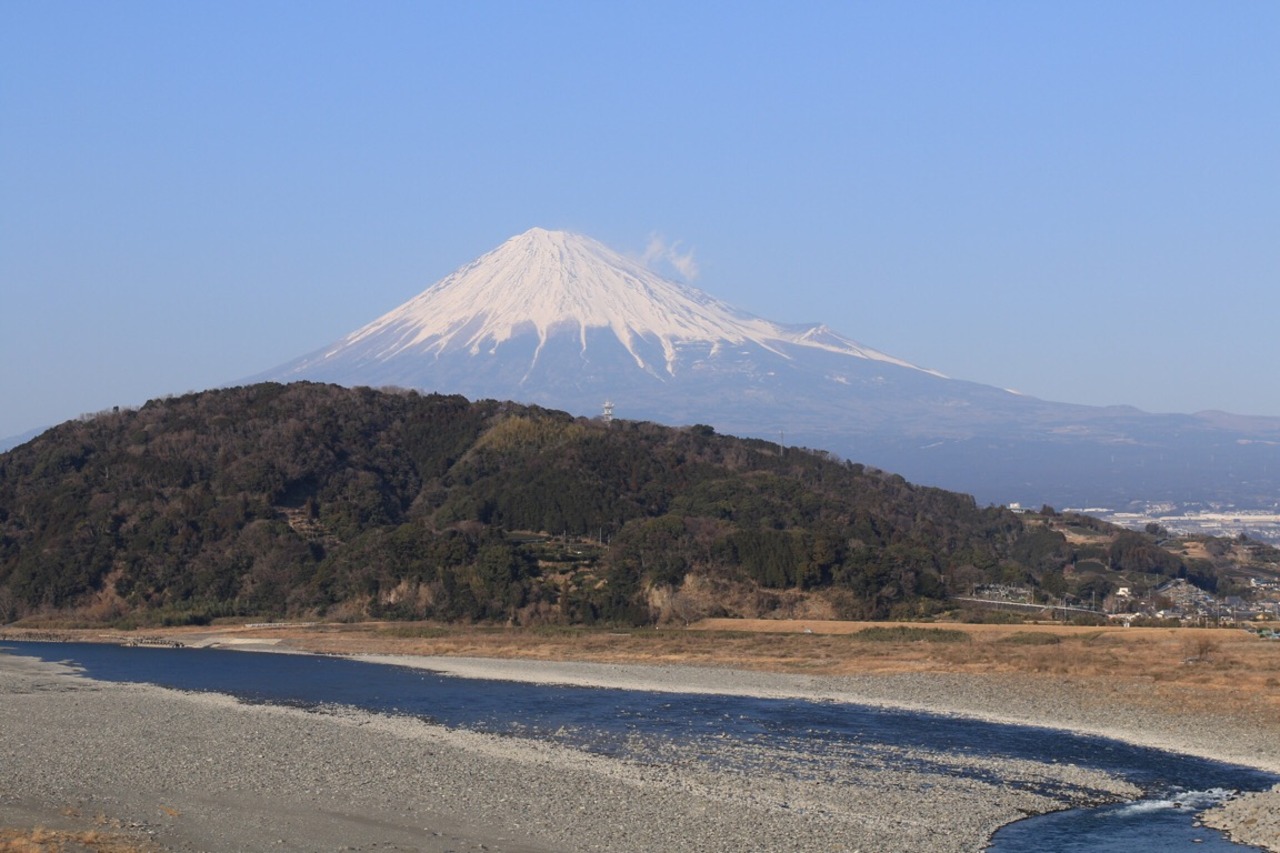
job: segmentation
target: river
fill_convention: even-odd
[[[998,831],[990,851],[1235,851],[1253,849],[1231,842],[1216,831],[1196,825],[1195,813],[1234,790],[1262,790],[1280,778],[1257,770],[1071,732],[834,702],[543,685],[450,677],[424,670],[328,656],[250,653],[213,649],[129,648],[115,645],[5,642],[5,651],[75,665],[91,678],[228,694],[247,702],[283,704],[321,711],[333,706],[349,706],[376,713],[410,715],[449,727],[547,740],[606,755],[644,762],[670,761],[676,755],[752,771],[742,764],[769,755],[770,771],[821,780],[825,768],[840,762],[968,775],[1009,784],[1050,784],[998,778],[999,762],[983,762],[986,758],[1058,763],[1105,771],[1137,785],[1144,793],[1140,801],[1082,808],[1029,818]]]

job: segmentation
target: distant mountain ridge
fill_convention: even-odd
[[[819,324],[794,327],[754,317],[687,285],[675,283],[587,237],[535,228],[511,239],[443,279],[403,305],[322,349],[248,380],[315,380],[349,385],[394,386],[532,403],[592,416],[611,400],[621,417],[675,424],[706,423],[724,431],[822,448],[926,483],[973,494],[984,502],[1116,507],[1132,500],[1212,501],[1251,506],[1270,506],[1280,494],[1280,419],[1208,414],[1149,414],[1130,407],[1094,407],[1044,401],[987,385],[957,380],[860,344]]]

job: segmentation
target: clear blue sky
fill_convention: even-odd
[[[0,3],[0,437],[117,404],[228,383],[320,347],[404,301],[466,261],[530,226],[573,229],[639,254],[655,233],[695,254],[700,288],[756,314],[785,322],[822,321],[863,343],[948,374],[1068,402],[1280,415],[1280,3],[1270,2],[713,2],[41,2]]]

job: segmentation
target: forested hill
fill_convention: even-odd
[[[817,602],[839,617],[923,615],[940,607],[954,578],[1027,577],[1040,550],[1018,517],[1005,509],[977,507],[970,497],[909,484],[901,478],[814,452],[714,434],[710,427],[668,428],[648,423],[594,421],[510,403],[311,384],[264,384],[152,401],[139,410],[104,413],[61,425],[0,457],[0,622],[42,612],[68,612],[83,620],[195,622],[236,615],[474,619],[524,622],[643,622],[695,612],[760,614]]]

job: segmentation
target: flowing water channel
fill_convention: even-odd
[[[127,648],[115,645],[5,642],[4,651],[73,665],[99,680],[149,683],[171,688],[228,694],[249,702],[274,703],[312,709],[347,706],[378,713],[409,715],[445,726],[548,740],[606,755],[651,762],[668,761],[677,755],[745,770],[765,749],[773,767],[801,778],[818,778],[834,762],[861,762],[866,766],[949,773],[1046,790],[1052,783],[1001,779],[983,757],[1067,764],[1105,771],[1141,787],[1145,796],[1138,802],[1071,810],[1031,818],[1003,828],[992,840],[991,851],[1205,851],[1247,851],[1214,830],[1195,826],[1194,814],[1232,790],[1262,790],[1280,778],[1257,770],[1069,732],[832,702],[543,685],[449,677],[424,670],[324,656],[250,653],[212,649]]]

